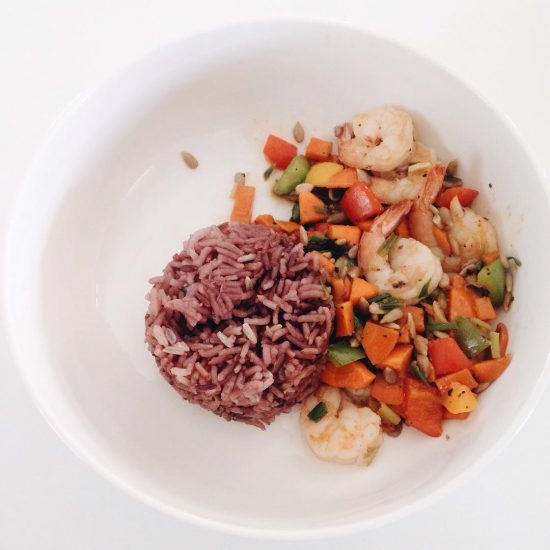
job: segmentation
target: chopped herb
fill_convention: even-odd
[[[268,180],[272,173],[275,168],[275,165],[271,165],[264,171],[263,176],[264,180]]]
[[[314,422],[317,422],[321,420],[328,412],[327,408],[324,402],[319,402],[308,414],[308,418]]]
[[[299,223],[300,221],[300,211],[298,203],[294,203],[292,209],[292,211],[290,219],[291,222]]]
[[[378,254],[382,256],[386,256],[389,252],[391,249],[396,243],[399,238],[395,233],[390,233],[392,234],[388,235],[382,244],[377,251]]]
[[[453,175],[447,173],[444,177],[444,180],[448,182],[452,182],[458,184],[458,183],[462,183],[462,179]]]
[[[518,268],[522,266],[522,262],[517,258],[513,256],[508,256],[507,259],[514,262]]]
[[[401,307],[403,304],[402,300],[395,297],[388,293],[382,293],[368,300],[370,304],[371,303],[377,303],[382,310],[387,312],[397,307]]]
[[[369,303],[376,303],[381,301],[392,296],[388,293],[381,293],[369,299]]]
[[[358,316],[354,314],[353,318],[354,320],[354,327],[357,331],[357,329],[361,329],[363,328],[363,324],[362,323]]]
[[[328,359],[336,366],[343,366],[352,362],[363,359],[366,356],[362,347],[352,348],[347,341],[342,341],[330,345],[328,351]]]
[[[436,331],[442,331],[455,330],[458,328],[456,323],[454,322],[450,322],[446,323],[435,323],[427,324],[426,326],[426,330],[431,332]]]
[[[422,382],[427,385],[429,385],[429,383],[424,373],[417,363],[416,362],[412,362],[410,366],[410,373]]]
[[[315,235],[310,237],[308,244],[304,247],[306,252],[316,251],[325,252],[331,252],[332,256],[336,259],[343,255],[347,252],[347,247],[344,245],[339,245],[334,241],[323,236]]]
[[[426,297],[427,295],[428,297],[429,286],[431,282],[431,277],[423,286],[420,292],[419,297],[421,299]]]

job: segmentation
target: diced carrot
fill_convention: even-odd
[[[361,298],[369,299],[379,294],[379,289],[374,285],[363,279],[359,277],[353,279],[351,288],[350,299],[353,305],[357,305]]]
[[[499,252],[495,250],[495,251],[488,252],[482,255],[482,260],[484,264],[484,265],[488,265],[500,257],[500,256]]]
[[[236,187],[234,194],[234,204],[230,219],[231,221],[246,224],[251,223],[251,218],[254,199],[255,189],[253,186],[240,185]]]
[[[336,306],[335,319],[336,317],[336,336],[341,337],[350,336],[354,331],[354,320],[353,307],[351,301],[346,301]]]
[[[496,318],[496,313],[489,297],[484,296],[484,297],[474,297],[474,303],[476,315],[475,316],[479,319],[483,321],[488,321],[492,320]]]
[[[435,382],[436,379],[435,370],[432,364],[430,362],[429,366],[428,373],[426,377],[429,382],[431,383]]]
[[[313,251],[312,254],[318,255],[320,267],[325,269],[328,275],[330,276],[334,273],[335,266],[328,258],[319,252],[317,251]]]
[[[470,413],[469,412],[455,413],[457,414],[451,413],[445,409],[444,412],[443,419],[448,420],[452,419],[457,420],[465,420],[469,417]]]
[[[445,256],[450,256],[452,252],[450,242],[446,231],[438,227],[434,223],[433,228],[433,234],[438,244],[442,251]]]
[[[364,388],[373,382],[375,376],[361,361],[356,361],[340,367],[335,367],[330,361],[325,367],[321,374],[321,379],[324,383],[334,387],[355,389]]]
[[[393,384],[387,383],[382,375],[377,375],[371,389],[371,396],[379,401],[388,405],[402,405],[404,396],[403,382],[400,380]]]
[[[479,362],[473,365],[472,369],[475,377],[479,383],[487,382],[491,382],[497,379],[501,375],[511,362],[511,355],[507,355],[497,359],[493,359]]]
[[[450,276],[450,283],[451,287],[460,287],[465,286],[466,283],[464,277],[458,274],[454,274]]]
[[[302,225],[310,223],[320,222],[327,219],[328,216],[325,205],[322,200],[312,193],[307,191],[299,193],[298,197],[299,201],[300,221]]]
[[[410,343],[411,339],[410,338],[410,334],[407,325],[403,325],[401,328],[399,333],[398,344],[406,344]]]
[[[275,221],[273,216],[269,214],[263,214],[257,216],[254,221],[255,224],[262,225],[269,227],[273,227]]]
[[[448,302],[448,315],[450,322],[461,316],[466,318],[470,318],[476,316],[475,303],[475,299],[476,295],[471,290],[464,286],[452,286],[449,291]]]
[[[442,423],[444,412],[444,408],[441,403],[439,391],[433,386],[424,384],[417,380],[410,377],[405,378],[405,387],[403,409],[403,414],[407,423],[413,427],[432,437],[439,437],[442,433]]]
[[[316,161],[326,161],[330,158],[332,151],[332,142],[319,139],[320,138],[312,137],[309,142],[307,146],[305,155],[308,159]]]
[[[406,306],[402,308],[403,314],[398,323],[403,326],[407,326],[408,313],[410,313],[413,319],[415,326],[417,332],[424,332],[425,328],[424,310],[420,307],[416,306]]]
[[[295,233],[299,232],[300,228],[300,224],[293,222],[281,220],[275,220],[274,222],[276,226],[286,233]]]
[[[333,299],[336,304],[339,304],[346,301],[350,299],[351,284],[351,280],[347,277],[343,279],[337,277],[333,277],[331,282]]]
[[[380,368],[388,367],[393,369],[401,376],[405,376],[407,372],[411,361],[412,354],[414,347],[410,344],[396,344],[392,351],[390,353],[380,364]]]
[[[436,379],[435,382],[436,385],[441,392],[445,391],[450,385],[453,382],[457,382],[462,384],[466,386],[471,389],[475,388],[478,384],[472,375],[471,370],[466,368],[461,370],[441,377]]]
[[[360,228],[362,232],[366,232],[370,231],[374,221],[373,219],[369,219],[361,222],[357,222],[355,225]]]
[[[456,187],[454,188],[448,189],[441,193],[438,197],[436,201],[436,206],[449,208],[451,202],[454,197],[458,197],[460,204],[464,207],[470,206],[473,201],[479,193],[477,190],[461,187]]]
[[[428,341],[428,351],[429,359],[434,367],[437,377],[441,376],[472,367],[472,363],[458,345],[453,337],[437,339]]]
[[[334,240],[341,239],[345,239],[348,245],[352,246],[359,243],[359,240],[361,236],[361,230],[355,226],[330,224],[327,231],[327,238]]]
[[[372,363],[376,365],[384,361],[395,347],[399,334],[396,330],[387,328],[375,323],[367,322],[363,330],[361,343],[367,356]]]
[[[504,323],[498,323],[496,327],[496,332],[499,333],[499,338],[500,350],[501,356],[505,356],[509,341],[509,335],[507,327]]]
[[[422,306],[425,311],[430,317],[434,317],[434,309],[432,305],[428,303],[424,302],[423,304],[422,302]]]
[[[359,181],[357,174],[355,169],[349,168],[345,168],[345,169],[333,175],[326,184],[318,186],[320,187],[342,189],[350,187]]]
[[[278,168],[285,169],[293,158],[297,155],[297,147],[283,139],[271,134],[268,137],[263,150],[264,154],[270,162],[277,165]]]
[[[410,237],[410,233],[409,226],[407,218],[403,218],[399,223],[395,229],[395,232],[399,237],[404,238],[408,238]]]

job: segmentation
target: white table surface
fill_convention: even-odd
[[[0,234],[3,239],[7,213],[17,185],[52,122],[71,101],[145,53],[195,30],[239,19],[272,15],[297,15],[347,20],[398,40],[446,64],[471,82],[515,122],[543,167],[550,156],[548,125],[550,121],[550,3],[546,0],[453,1],[429,0],[403,1],[255,1],[87,0],[3,1],[0,20],[0,147],[3,173],[0,206]],[[20,379],[8,351],[4,336],[0,333],[0,364],[3,370],[0,385],[0,549],[157,549],[188,548],[269,549],[282,547],[323,550],[333,547],[336,541],[290,543],[260,542],[196,528],[166,517],[127,496],[80,462],[61,442],[37,412]],[[460,489],[406,519],[364,534],[346,537],[338,542],[348,548],[416,549],[549,548],[550,464],[550,391],[547,392],[529,421],[507,450]]]

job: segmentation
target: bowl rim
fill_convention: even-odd
[[[33,382],[16,342],[10,306],[1,308],[0,321],[4,328],[7,348],[33,402],[55,433],[76,456],[106,479],[143,503],[176,519],[219,532],[262,540],[310,540],[347,535],[381,527],[422,509],[451,492],[493,460],[513,439],[529,419],[549,383],[550,345],[541,374],[516,415],[514,421],[493,445],[482,452],[474,463],[430,493],[390,511],[362,520],[354,520],[324,527],[283,529],[254,527],[201,516],[180,509],[135,487],[125,479],[118,476],[107,463],[99,460],[65,431],[63,424],[48,407],[47,401]],[[212,25],[181,36],[135,59],[72,100],[57,115],[50,126],[42,143],[37,149],[9,208],[2,246],[2,256],[6,257],[13,246],[13,227],[20,205],[22,191],[28,186],[52,142],[81,106],[92,100],[98,92],[114,84],[149,60],[162,55],[175,47],[202,37],[247,29],[256,25],[286,26],[291,25],[340,31],[350,30],[389,44],[400,50],[405,51],[434,66],[468,89],[480,102],[500,120],[514,137],[542,185],[543,190],[550,205],[550,183],[548,177],[523,136],[509,116],[497,107],[466,78],[427,54],[400,41],[360,25],[324,17],[284,16],[247,17],[230,23]],[[8,266],[4,260],[0,275],[4,305],[9,303],[7,281]]]

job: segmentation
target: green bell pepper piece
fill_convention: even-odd
[[[294,191],[297,185],[303,182],[310,168],[309,162],[304,155],[299,155],[294,157],[281,176],[274,185],[273,192],[278,195],[287,195]]]
[[[457,325],[457,329],[455,334],[457,343],[464,353],[470,358],[476,356],[490,346],[490,342],[475,325],[470,320],[463,317],[458,317],[455,321]]]
[[[477,279],[478,283],[489,292],[492,304],[496,307],[500,306],[503,302],[505,285],[505,271],[500,259],[497,259],[481,269],[478,274]]]

